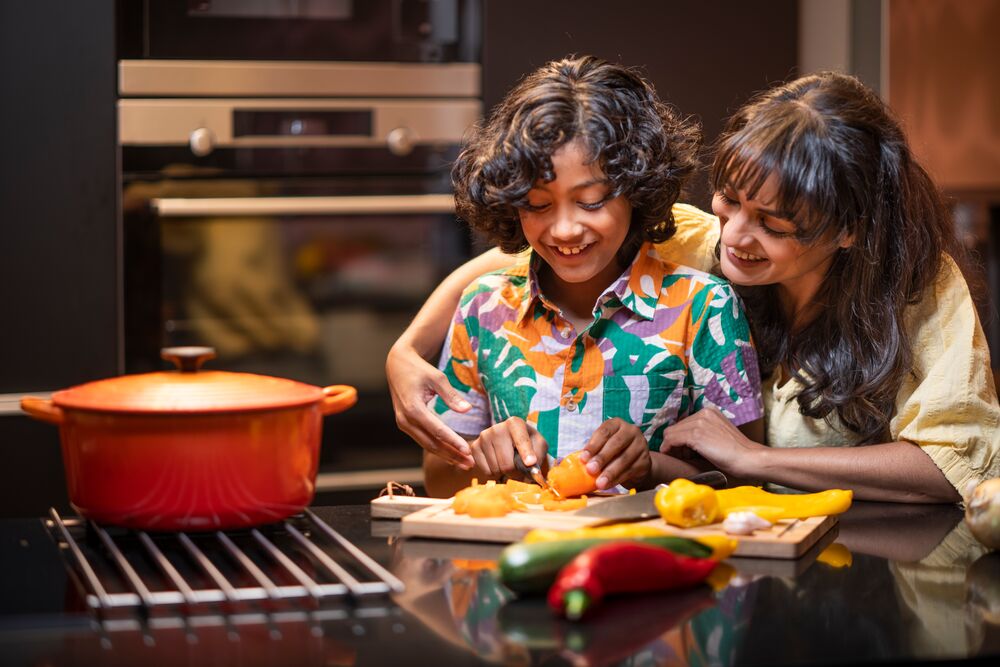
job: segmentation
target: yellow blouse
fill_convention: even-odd
[[[922,300],[908,309],[904,316],[913,349],[913,370],[903,383],[897,396],[895,417],[890,421],[890,433],[894,441],[908,441],[920,445],[961,495],[967,483],[1000,476],[1000,411],[991,370],[988,346],[966,283],[954,261],[947,257],[933,286]],[[774,373],[762,385],[768,444],[773,447],[853,446],[858,441],[850,432],[838,430],[839,421],[816,420],[800,415],[795,397],[802,387],[795,379],[784,381],[780,373]]]
[[[912,374],[905,380],[897,396],[896,413],[889,426],[893,440],[910,441],[922,447],[961,495],[967,483],[1000,476],[1000,414],[986,339],[966,284],[956,264],[947,257],[933,286],[921,302],[908,308],[905,319],[914,353]],[[836,418],[831,423],[802,416],[794,399],[801,387],[796,380],[784,381],[778,372],[764,380],[762,388],[767,426],[767,444],[774,447],[852,446],[858,443],[850,432],[839,430]],[[690,205],[676,204],[672,209],[678,230],[672,239],[656,248],[663,259],[711,272],[717,263],[715,250],[721,231],[716,217]]]
[[[667,242],[656,245],[657,254],[665,261],[691,267],[707,273],[713,272],[718,263],[715,250],[720,237],[720,226],[717,218],[693,206],[685,204],[676,204],[671,208],[676,225],[676,232]]]

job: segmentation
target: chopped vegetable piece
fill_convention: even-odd
[[[612,542],[588,549],[576,557],[560,571],[548,594],[548,604],[555,612],[572,620],[580,619],[609,594],[672,590],[692,587],[704,581],[717,564],[715,560],[682,556],[661,547],[635,542]]]
[[[665,530],[652,526],[630,523],[622,523],[596,527],[587,527],[570,530],[535,529],[526,534],[523,539],[523,543],[530,543],[550,541],[594,538],[605,539],[630,539],[650,537],[661,537],[669,535]]]
[[[817,493],[803,494],[778,494],[765,491],[759,487],[741,486],[716,492],[719,510],[723,517],[733,511],[753,511],[769,521],[784,519],[800,519],[818,516],[841,514],[850,507],[853,493],[849,490],[829,490]],[[780,512],[773,518],[758,511],[758,507],[774,507]]]
[[[578,498],[543,500],[542,504],[545,511],[571,511],[580,509],[587,506],[588,501],[586,495]]]
[[[549,485],[555,489],[561,497],[578,496],[593,492],[597,488],[596,483],[597,478],[588,472],[585,465],[580,459],[581,450],[568,455],[556,466],[549,471],[547,478]]]
[[[771,527],[773,523],[750,511],[729,512],[723,522],[723,528],[727,533],[737,535],[751,535],[757,530],[763,530]]]
[[[710,557],[720,561],[726,559],[735,552],[739,545],[738,540],[722,535],[700,535],[693,539],[710,548],[712,552]]]
[[[489,481],[484,485],[480,485],[477,480],[473,480],[473,484],[455,494],[452,504],[452,508],[456,514],[467,514],[471,517],[478,518],[497,517],[504,516],[512,511],[526,509],[525,505],[516,498],[506,484],[498,484],[493,481]]]
[[[715,490],[708,486],[697,484],[686,479],[678,478],[657,492],[654,497],[654,505],[667,523],[684,528],[706,525],[715,522],[720,513]]]

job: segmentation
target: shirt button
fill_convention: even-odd
[[[576,410],[577,404],[574,402],[569,402],[566,407],[567,412],[573,412]]]

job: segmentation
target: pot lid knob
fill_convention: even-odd
[[[161,348],[161,358],[173,362],[182,373],[192,373],[198,371],[202,364],[206,361],[216,357],[216,352],[213,347],[201,346],[181,346],[177,347]]]

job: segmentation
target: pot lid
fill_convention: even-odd
[[[56,392],[52,396],[54,404],[64,408],[108,412],[151,413],[208,413],[287,408],[318,402],[324,396],[321,388],[292,380],[248,373],[198,370],[203,362],[215,357],[215,350],[205,347],[177,347],[163,349],[160,356],[177,364],[178,370],[129,375],[94,381]]]

